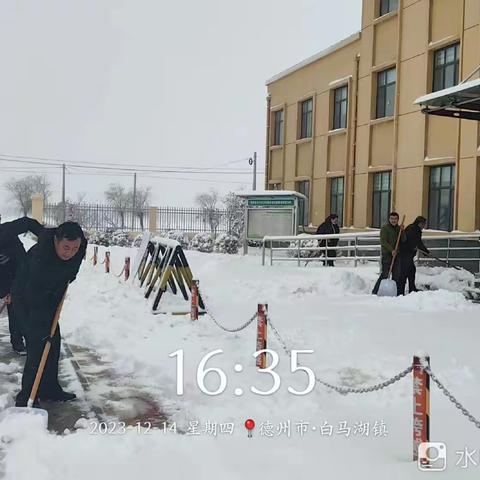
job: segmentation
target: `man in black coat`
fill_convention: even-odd
[[[338,225],[338,215],[332,212],[325,220],[317,229],[316,234],[321,235],[338,234],[340,233],[340,229]],[[321,240],[319,243],[319,247],[336,247],[338,244],[339,239],[334,238],[332,239]],[[329,248],[326,251],[326,258],[336,258],[337,254],[335,249]],[[323,265],[334,266],[334,260],[324,260]]]
[[[24,342],[20,327],[16,318],[15,309],[12,303],[10,294],[14,278],[17,270],[26,255],[25,249],[18,235],[25,233],[29,231],[38,237],[44,229],[42,225],[37,221],[28,217],[24,217],[13,221],[0,224],[0,298],[7,307],[9,321],[10,341],[15,352],[22,355],[26,354]]]
[[[27,357],[22,379],[22,391],[17,395],[16,406],[25,406],[31,391],[46,341],[50,336],[51,325],[57,308],[69,283],[75,280],[86,250],[87,243],[81,227],[76,222],[66,222],[55,229],[45,229],[36,245],[30,249],[15,278],[12,290],[12,298],[26,341]],[[60,350],[60,331],[59,326],[51,340],[51,348],[38,393],[39,399],[50,401],[66,401],[75,399],[76,395],[64,391],[58,383],[58,365]]]
[[[404,295],[407,278],[409,285],[409,292],[414,292],[418,291],[415,284],[416,270],[414,259],[418,250],[429,255],[429,251],[422,241],[422,230],[426,227],[427,219],[422,216],[418,216],[413,223],[407,226],[401,238],[400,247],[400,259],[401,269],[400,278],[398,282],[398,295]]]

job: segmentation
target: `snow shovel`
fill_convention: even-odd
[[[27,403],[27,407],[11,407],[5,410],[0,416],[0,421],[12,415],[19,414],[31,414],[36,415],[41,418],[42,424],[46,430],[48,426],[48,413],[45,409],[33,408],[34,401],[36,397],[51,347],[51,340],[55,334],[68,287],[68,285],[57,308],[52,323],[50,334],[45,344],[43,352],[37,371],[33,386]]]
[[[392,258],[388,275],[386,279],[382,279],[378,289],[377,296],[390,297],[396,297],[398,292],[396,283],[391,277],[396,256],[392,256]],[[404,214],[402,221],[396,243],[395,250],[398,251],[399,244],[404,225],[405,217]]]

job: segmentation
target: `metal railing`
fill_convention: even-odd
[[[357,267],[359,263],[380,262],[381,252],[379,231],[321,235],[277,236],[265,236],[262,242],[262,265],[266,265],[267,249],[271,266],[275,262],[296,262],[298,266],[312,262],[324,262],[330,260],[347,263]],[[426,232],[423,236],[423,240],[430,252],[442,261],[461,266],[472,272],[480,272],[480,233],[470,234],[449,234],[437,235]],[[435,265],[435,260],[429,257],[419,256],[417,261]],[[328,240],[338,239],[338,246],[328,246]],[[337,256],[332,258],[328,256],[328,251],[335,251]],[[325,245],[318,246],[323,239]]]

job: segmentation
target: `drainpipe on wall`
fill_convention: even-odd
[[[458,118],[457,135],[457,144],[455,164],[455,184],[454,207],[453,230],[458,230],[459,226],[458,216],[459,210],[459,197],[460,175],[461,140],[461,132],[462,120]],[[464,67],[464,43],[465,21],[465,0],[463,0],[461,35],[461,43],[460,41],[461,48],[459,68],[459,79],[462,80]]]
[[[350,213],[349,226],[352,227],[354,226],[354,218],[355,196],[355,185],[356,163],[357,141],[358,108],[359,70],[360,54],[356,54],[355,61],[355,77],[354,108],[353,127],[352,138],[353,142],[352,149],[352,161],[351,165],[350,174],[351,179],[349,183],[350,183]]]
[[[270,161],[270,142],[271,134],[270,136],[271,122],[271,116],[270,112],[271,106],[271,94],[267,94],[267,108],[266,131],[266,140],[265,163],[265,180],[264,184],[265,190],[268,190],[268,183],[270,175],[269,167]]]
[[[403,1],[399,0],[398,5],[398,36],[396,70],[396,87],[395,104],[394,127],[393,165],[392,166],[392,210],[396,210],[397,188],[398,143],[399,133],[399,105],[401,81],[401,42],[403,30]]]

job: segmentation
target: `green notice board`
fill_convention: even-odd
[[[260,240],[266,235],[273,236],[287,236],[292,235],[294,210],[290,208],[277,208],[273,209],[259,208],[260,209],[253,208],[249,210],[248,216],[247,239]]]

